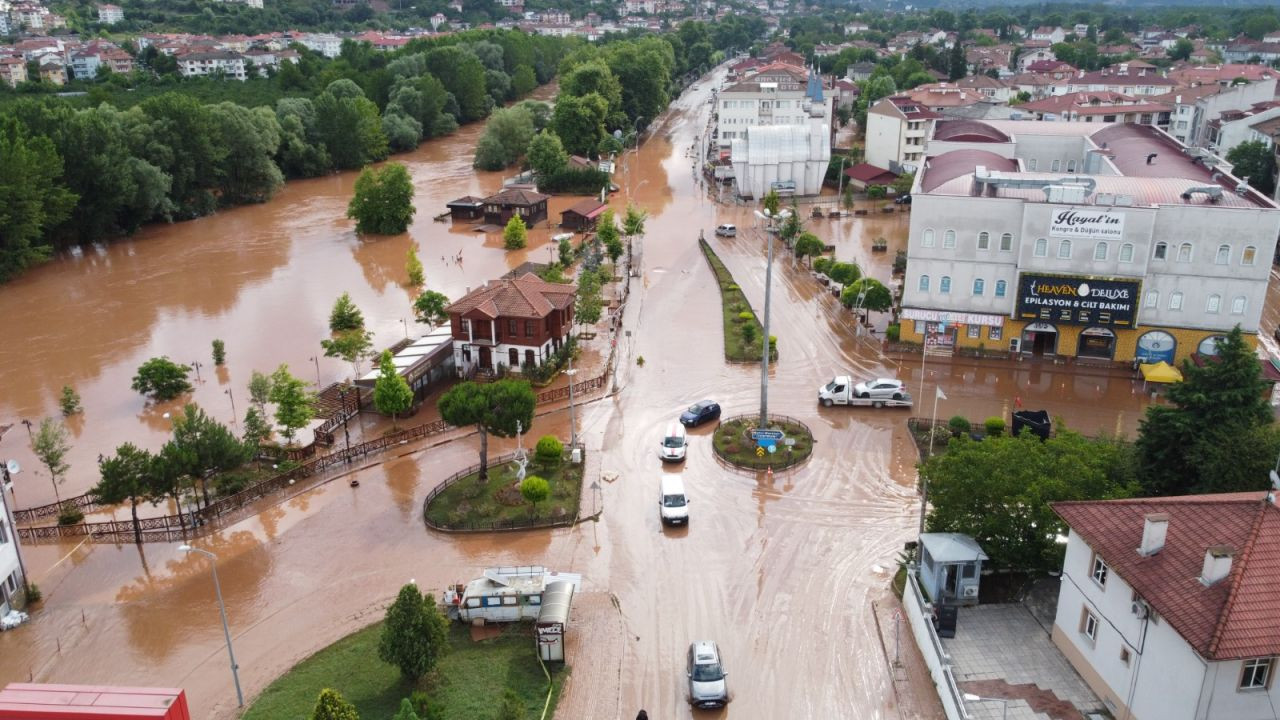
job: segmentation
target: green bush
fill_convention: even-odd
[[[751,345],[756,339],[756,327],[752,324],[746,324],[741,326],[741,336],[744,344]]]
[[[834,261],[830,258],[826,257],[821,257],[813,260],[812,265],[814,271],[824,274],[828,274]]]
[[[609,174],[595,169],[581,169],[567,168],[539,178],[538,187],[540,192],[580,195],[599,195],[600,190],[609,184]]]
[[[999,436],[1004,433],[1006,426],[1004,419],[996,416],[986,418],[983,424],[987,436]]]
[[[957,436],[970,433],[971,428],[971,424],[965,417],[958,415],[952,417],[948,422],[948,427],[952,434]]]
[[[564,446],[554,435],[545,435],[538,440],[535,450],[535,457],[537,462],[547,467],[553,467],[557,465],[562,461]]]
[[[78,508],[70,506],[64,506],[60,511],[57,518],[58,524],[64,526],[80,524],[84,518],[83,512]]]
[[[866,193],[869,199],[877,200],[878,199],[884,199],[887,195],[887,190],[884,186],[878,185],[870,185],[867,189]]]
[[[892,270],[893,274],[904,274],[907,266],[907,253],[900,249],[896,254],[893,263]]]
[[[738,313],[737,318],[738,321],[749,322],[754,321],[754,316],[752,312],[746,311],[742,311]]]
[[[894,323],[887,326],[886,331],[886,338],[891,342],[897,342],[900,338],[900,324]]]
[[[38,603],[44,598],[41,589],[34,583],[28,583],[26,587],[25,599],[28,604]]]

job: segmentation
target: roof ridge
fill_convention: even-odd
[[[1095,500],[1072,500],[1057,501],[1051,504],[1062,506],[1093,505],[1134,505],[1146,503],[1166,505],[1201,505],[1207,503],[1236,504],[1245,504],[1255,502],[1266,495],[1261,491],[1244,491],[1229,493],[1209,493],[1190,495],[1158,497],[1118,498]],[[1223,495],[1228,497],[1213,498]]]
[[[1234,563],[1230,574],[1228,598],[1217,620],[1207,648],[1210,659],[1215,657],[1220,643],[1239,596],[1244,573],[1256,544],[1262,524],[1265,519],[1268,508],[1271,504],[1264,496],[1248,535],[1238,563]]]

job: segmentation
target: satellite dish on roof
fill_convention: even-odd
[[[17,460],[11,459],[7,461],[6,466],[7,470],[10,475],[15,475],[21,472],[21,468]]]

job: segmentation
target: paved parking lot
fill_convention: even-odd
[[[986,698],[1003,698],[1008,700],[1007,720],[1085,720],[1085,712],[1101,710],[1103,705],[1053,644],[1048,633],[1023,604],[1015,603],[984,605],[960,609],[955,638],[942,640],[954,663],[957,682],[963,692]],[[1003,717],[1003,702],[968,702],[967,707],[974,720],[997,720]]]

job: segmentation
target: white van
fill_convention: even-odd
[[[680,477],[675,475],[664,475],[661,480],[659,501],[660,509],[660,517],[663,524],[688,524],[688,502],[683,483]]]
[[[665,462],[679,462],[684,460],[686,456],[687,446],[686,430],[680,422],[672,422],[667,425],[660,446],[660,457]]]

